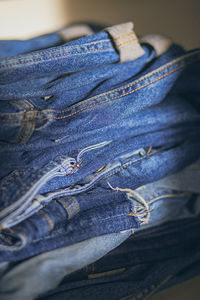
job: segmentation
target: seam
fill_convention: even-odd
[[[86,100],[84,100],[84,104],[90,101],[106,96],[115,92],[118,92],[126,89],[133,86],[142,81],[166,69],[167,68],[172,66],[180,61],[185,59],[186,58],[196,54],[192,53],[176,59],[177,60],[173,61],[162,67],[161,67],[154,71],[149,74],[144,75],[144,77],[137,80],[125,86],[109,91],[93,97]],[[61,111],[47,110],[44,111],[46,112],[53,112],[57,114],[63,113],[71,110],[83,104],[82,103],[82,102],[75,104],[71,107]],[[15,121],[17,120],[0,120],[0,121],[4,122]],[[187,65],[194,62],[195,60],[187,64],[183,64],[186,65]],[[124,95],[120,96],[121,97]],[[17,115],[19,114],[18,112]],[[3,115],[2,113],[1,115]],[[14,115],[13,113],[12,115]]]
[[[59,50],[65,49],[66,50],[72,48],[70,49],[77,47],[82,47],[94,45],[101,43],[107,43],[111,41],[108,39],[103,39],[105,40],[101,40],[94,42],[86,43],[79,45],[70,46],[66,46],[62,47],[64,46],[59,47]],[[44,55],[48,53],[53,53],[58,51],[58,49],[54,49],[54,48],[52,49],[48,49],[41,51],[37,51],[36,54],[39,55],[39,54]],[[20,55],[14,56],[21,59],[25,59],[27,57],[23,55],[18,54]],[[6,59],[4,58],[5,59],[0,59],[0,61]],[[8,60],[9,62],[10,58],[9,58],[7,59],[6,60]]]
[[[113,49],[114,52],[114,49],[112,47],[108,46],[107,47],[103,47],[96,49],[89,49],[86,51],[78,51],[70,52],[62,54],[58,54],[47,57],[43,58],[35,58],[27,60],[21,62],[17,62],[4,65],[0,65],[0,69],[6,67],[17,65],[22,65],[30,62],[45,61],[49,59],[60,57],[64,57],[73,54],[87,54],[87,53],[96,51],[97,53],[100,50],[109,49]]]
[[[109,177],[110,176],[115,175],[117,173],[122,171],[126,168],[144,159],[146,159],[151,156],[155,155],[161,152],[162,151],[159,151],[152,153],[146,156],[140,158],[136,160],[126,163],[121,167],[117,170],[113,172],[108,174],[103,177],[104,179]]]
[[[71,210],[71,209],[63,199],[57,201],[60,202],[61,200],[61,202],[65,207],[66,209],[67,207],[67,213],[69,214],[69,218],[71,218],[73,214]]]
[[[29,103],[30,102],[25,99],[22,100],[29,106],[29,107],[31,111],[33,110],[34,106],[33,105]]]
[[[52,221],[48,215],[42,211],[38,211],[37,213],[43,216],[43,218],[44,216],[50,228],[50,230],[52,230],[54,226]]]
[[[145,75],[144,76],[144,77],[137,80],[129,84],[124,87],[124,86],[120,88],[115,89],[101,94],[88,99],[83,102],[86,103],[93,100],[97,99],[101,97],[106,96],[112,93],[121,91],[128,88],[133,86],[138,83],[162,71],[168,67],[170,67],[177,63],[178,62],[182,60],[188,56],[184,56],[184,57],[179,58],[172,62],[156,70],[149,74]],[[71,107],[61,111],[47,110],[44,111],[47,112],[53,112],[59,114],[59,113],[63,113],[69,111],[78,106],[82,105],[81,101],[80,103],[75,104]],[[4,121],[5,120],[0,120],[0,121]],[[15,115],[14,113],[11,115]],[[190,56],[192,55],[187,55]],[[19,114],[18,112],[17,115]],[[1,115],[3,115],[2,113]]]
[[[119,95],[115,97],[96,103],[93,104],[86,107],[84,107],[78,110],[71,114],[60,117],[47,117],[40,119],[25,119],[21,120],[24,122],[31,121],[37,121],[39,122],[50,119],[64,119],[72,116],[80,112],[88,109],[100,104],[108,102],[114,100],[118,98],[122,98],[139,90],[147,86],[152,84],[152,83],[156,82],[174,72],[184,67],[187,64],[183,64],[178,67],[161,76],[158,77],[150,82],[147,83],[137,88],[132,91],[126,93],[122,95]],[[8,119],[10,120],[0,120],[0,122],[15,122],[18,120],[14,120]],[[59,113],[61,113],[60,111]]]
[[[131,219],[127,216],[127,213],[123,213],[125,214],[116,215],[105,218],[99,218],[94,220],[94,224],[93,225],[89,225],[87,228],[87,232],[91,232],[90,231],[92,227],[93,230],[94,226],[97,226],[96,221],[101,221],[103,222],[105,220],[114,218],[123,217],[127,220]],[[47,235],[47,236],[33,240],[33,243],[35,243],[43,239],[43,240],[47,240],[51,239],[51,235]],[[57,237],[63,236],[62,234],[58,234]],[[77,232],[76,228],[73,232],[73,233]],[[81,230],[85,228],[86,227],[82,227]],[[70,230],[69,235],[71,232]],[[132,223],[131,226],[133,225]]]
[[[23,113],[27,112],[27,111],[24,106],[15,100],[14,100],[10,102],[13,102],[19,106],[21,108],[23,108],[21,109],[25,112]]]
[[[26,123],[24,123],[19,133],[17,138],[15,139],[13,143],[15,143],[15,144],[19,142],[22,138],[24,134],[25,130],[27,126],[24,124]],[[27,111],[24,106],[16,101],[12,101],[14,102],[20,107],[23,109],[24,113],[24,119],[26,119],[26,115]]]
[[[118,98],[122,98],[127,95],[131,94],[161,79],[178,70],[191,63],[198,60],[193,60],[192,62],[183,64],[163,75],[158,77],[150,82],[143,85],[139,87],[134,90],[129,92],[122,95],[117,96],[88,106],[81,109],[75,112],[65,116],[59,117],[47,117],[40,119],[24,119],[23,122],[32,121],[38,121],[38,122],[51,119],[62,119],[67,118],[76,114],[80,112],[88,109],[96,105],[102,104]],[[161,71],[161,69],[159,69],[159,70],[151,74],[150,74],[144,78],[139,80],[124,88],[121,88],[121,90],[125,89],[133,85],[134,85],[140,81],[142,81],[149,77],[150,77],[157,73]],[[62,113],[71,110],[77,106],[79,105],[77,105],[63,111],[57,112],[50,110],[49,112]],[[15,122],[20,121],[22,120],[18,120],[10,119],[8,120],[0,120],[0,122]],[[91,98],[86,101],[89,101],[94,100],[94,98]],[[100,95],[97,97],[101,97],[104,95]],[[165,67],[166,69],[169,65]],[[115,92],[115,90],[110,92]],[[81,104],[82,103],[78,104],[81,105]],[[48,110],[47,111],[44,112],[48,112]]]
[[[74,204],[76,211],[77,212],[79,212],[79,208],[77,204],[71,196],[68,196],[69,200]]]
[[[106,92],[99,95],[97,95],[84,101],[84,103],[86,103],[93,100],[100,98],[104,96],[106,96],[115,92],[118,92],[126,89],[133,86],[138,83],[162,71],[167,68],[172,66],[180,61],[185,59],[186,58],[191,56],[195,54],[192,54],[194,53],[186,55],[183,57],[177,58],[176,60],[171,62],[164,66],[157,69],[157,70],[150,72],[150,74],[148,74],[144,75],[144,77],[137,80],[133,82],[132,82],[124,87],[125,86]],[[71,110],[76,107],[82,105],[82,103],[80,102],[67,109],[60,111],[53,111],[56,113],[63,113],[67,111]],[[52,110],[46,110],[46,112],[52,112]]]
[[[173,198],[187,196],[191,194],[186,192],[185,193],[175,194],[164,194],[160,196],[156,197],[152,199],[147,202],[149,204],[153,203],[153,202],[163,198]]]
[[[120,35],[113,39],[116,40],[117,40],[124,37],[134,34],[134,31],[131,31],[131,32],[123,34]]]
[[[31,122],[30,127],[29,125],[27,129],[28,131],[24,137],[21,141],[21,143],[26,143],[28,141],[32,134],[34,130],[35,126],[35,122]],[[36,117],[37,113],[35,110],[33,113],[34,117]]]
[[[139,39],[135,38],[133,39],[131,39],[127,41],[123,42],[119,44],[115,44],[119,47],[120,47],[126,44],[133,42],[133,41],[137,41]]]
[[[20,142],[20,140],[22,140],[25,130],[26,126],[27,127],[25,123],[24,123],[22,128],[21,129],[21,130],[18,136],[14,141],[13,143],[15,144]],[[25,115],[23,116],[26,116],[26,112]]]
[[[35,127],[35,123],[33,122],[32,122],[30,127],[28,128],[28,132],[27,132],[25,137],[21,140],[21,144],[22,142],[23,144],[27,142],[31,136],[33,132]]]

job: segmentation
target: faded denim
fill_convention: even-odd
[[[132,237],[98,261],[77,272],[69,276],[55,289],[47,294],[36,299],[50,300],[69,299],[110,299],[116,300],[121,299],[131,299],[135,300],[144,299],[149,299],[152,295],[165,288],[173,285],[199,274],[200,266],[200,259],[199,224],[200,220],[199,216],[193,220],[173,222],[170,227],[169,224],[160,227],[160,234],[159,228],[149,235],[147,228],[146,236],[139,232],[132,236]]]

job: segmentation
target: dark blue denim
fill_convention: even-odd
[[[34,296],[35,297],[58,286],[58,285],[67,274],[70,274],[74,271],[78,270],[102,257],[107,253],[119,245],[131,235],[132,229],[118,233],[109,234],[90,239],[73,245],[47,252],[19,263],[10,263],[0,266],[0,290],[1,300],[3,296],[7,299],[23,300]]]
[[[114,168],[109,172],[105,172],[104,178],[99,181],[98,185],[86,192],[71,196],[60,197],[26,220],[11,228],[2,230],[0,237],[1,237],[0,252],[3,260],[20,260],[40,253],[76,243],[86,239],[88,235],[90,238],[101,235],[105,233],[117,232],[123,230],[141,228],[142,232],[145,228],[154,227],[168,221],[185,218],[195,217],[200,211],[199,195],[200,191],[198,181],[200,170],[198,162],[186,168],[183,172],[153,183],[145,185],[133,190],[135,177],[135,164],[143,159],[135,154],[129,162],[123,165],[117,162]],[[124,215],[125,219],[119,218],[118,210],[120,210],[122,215],[121,205],[123,202],[125,206],[131,205],[129,213]],[[104,221],[105,217],[108,213],[113,214],[111,219],[105,218],[110,222],[106,225]],[[88,229],[87,224],[88,220],[93,220],[92,230]],[[143,206],[141,200],[149,206],[148,210],[142,211]],[[193,178],[193,184],[190,185],[191,178]],[[126,218],[134,218],[128,222]],[[121,188],[121,190],[112,190],[116,188]],[[85,234],[83,234],[82,227],[84,227]],[[96,226],[96,222],[102,224]],[[182,184],[180,186],[180,175]],[[191,202],[193,209],[190,209]]]
[[[137,237],[137,233],[117,248],[112,251],[103,258],[91,265],[66,277],[66,279],[53,291],[36,299],[50,300],[69,299],[117,299],[131,299],[135,300],[144,299],[149,299],[152,295],[161,290],[198,274],[200,270],[200,243],[198,238],[199,232],[199,224],[200,220],[198,216],[195,220],[173,222],[164,227],[157,228],[158,231],[156,235],[148,234],[148,229],[145,236],[139,232]]]
[[[109,204],[92,209],[85,212],[79,216],[75,216],[70,222],[66,220],[57,225],[54,230],[42,238],[38,238],[24,248],[23,246],[28,243],[26,232],[31,236],[35,233],[37,238],[37,232],[33,231],[31,221],[29,224],[30,228],[21,226],[20,230],[25,231],[25,233],[19,231],[19,238],[15,231],[10,228],[6,229],[6,234],[1,234],[1,238],[0,261],[17,261],[22,260],[46,251],[77,243],[78,242],[94,237],[117,232],[138,227],[140,225],[136,218],[129,214],[133,211],[133,203],[130,201],[123,201],[115,205],[115,203]],[[42,225],[40,226],[46,226],[44,217]],[[48,227],[50,224],[49,220]]]
[[[131,23],[120,26],[112,27],[91,35],[74,40],[66,35],[66,30],[26,41],[0,42],[3,46],[0,61],[0,121],[2,125],[0,129],[0,222],[1,226],[0,241],[0,262],[20,261],[44,252],[70,245],[98,236],[138,228],[138,232],[119,248],[91,266],[87,266],[87,277],[81,271],[66,279],[67,285],[63,284],[56,291],[66,290],[64,298],[75,299],[82,297],[93,299],[117,299],[133,295],[133,299],[146,298],[166,285],[181,280],[178,274],[184,267],[190,267],[192,263],[199,263],[199,244],[197,236],[199,224],[199,204],[195,200],[199,197],[191,190],[181,194],[179,189],[163,189],[153,184],[147,193],[141,189],[147,184],[179,171],[188,165],[198,160],[200,151],[200,108],[199,104],[200,70],[200,50],[186,51],[177,45],[171,45],[161,53],[147,41],[140,43],[133,31]],[[195,211],[194,218],[184,223],[181,219],[190,217],[189,210]],[[153,202],[153,218],[149,220],[151,212],[146,201]],[[177,223],[168,223],[166,227],[157,225],[178,218]],[[172,212],[173,201],[163,201],[170,197],[174,198],[176,204]],[[5,58],[6,48],[12,45],[12,49]],[[139,227],[145,223],[148,229],[139,231]],[[162,197],[163,202],[156,201]]]
[[[22,300],[32,296],[36,296],[56,288],[65,276],[85,266],[83,270],[73,274],[66,280],[75,281],[86,278],[85,273],[89,273],[89,279],[101,277],[113,274],[117,274],[123,271],[127,260],[131,263],[137,261],[143,260],[145,264],[148,263],[148,259],[153,260],[157,254],[157,249],[150,243],[157,245],[160,238],[162,235],[166,252],[162,252],[162,259],[167,259],[168,252],[167,247],[171,247],[171,243],[170,236],[182,228],[183,234],[186,226],[188,217],[190,222],[196,220],[200,212],[200,199],[199,195],[187,191],[195,190],[200,193],[199,181],[198,181],[200,169],[198,163],[188,167],[182,172],[159,181],[148,184],[137,189],[132,192],[136,199],[132,199],[134,210],[138,204],[138,219],[142,217],[139,211],[141,207],[136,200],[141,200],[141,196],[150,207],[150,219],[148,223],[141,227],[101,236],[68,246],[45,252],[30,259],[26,259],[22,261],[11,263],[2,272],[2,278],[0,275],[0,293],[3,298],[9,300],[13,298]],[[130,235],[135,232],[124,245],[126,247],[121,247],[124,251],[124,257],[121,251],[114,250],[114,256],[109,261],[109,253],[102,262],[97,260],[117,246]],[[13,227],[14,230],[23,231],[23,222],[19,225]],[[184,192],[172,190],[181,186]],[[70,203],[66,210],[70,213]],[[51,273],[52,267],[57,275]],[[122,191],[116,191],[116,195],[122,193]],[[192,185],[190,181],[190,174],[192,178]],[[186,234],[186,243],[189,236]],[[69,238],[63,235],[62,239]],[[90,199],[94,199],[93,198],[90,192]],[[194,229],[189,224],[190,230]],[[192,274],[194,275],[194,268],[191,266],[193,270]],[[41,224],[42,228],[47,226]],[[178,277],[179,280],[183,280],[183,278]],[[118,206],[118,201],[114,204]],[[185,236],[181,234],[181,239]],[[146,239],[149,241],[147,246]]]
[[[185,99],[180,94],[176,95],[174,91],[165,98],[165,94],[160,92],[166,84],[164,81],[168,78],[166,93],[172,83],[172,81],[176,79],[177,75],[185,65],[190,57],[196,56],[198,60],[198,51],[187,55],[184,63],[181,58],[166,66],[168,69],[172,64],[173,68],[166,73],[165,67],[146,75],[144,79],[138,80],[139,87],[130,92],[123,91],[122,98],[123,101],[123,94],[129,97],[134,92],[137,94],[141,88],[147,89],[147,91],[142,90],[141,95],[136,95],[134,106],[126,105],[131,102],[120,103],[123,107],[123,116],[118,113],[118,108],[113,110],[112,105],[106,104],[110,106],[110,112],[108,113],[108,108],[103,108],[109,115],[108,119],[102,110],[104,118],[102,121],[102,117],[98,120],[97,116],[101,116],[100,110],[98,113],[92,110],[89,119],[94,119],[95,123],[87,122],[83,117],[75,120],[76,125],[75,128],[80,128],[75,135],[71,133],[66,139],[58,139],[58,142],[53,142],[54,146],[58,144],[57,149],[48,146],[45,142],[37,139],[37,148],[33,148],[34,142],[23,145],[14,146],[12,144],[4,143],[7,150],[2,147],[2,160],[8,165],[1,170],[11,169],[14,167],[15,171],[9,177],[2,181],[2,192],[3,192],[1,204],[5,211],[2,211],[2,221],[7,215],[10,220],[9,226],[15,223],[12,219],[12,213],[18,215],[22,206],[26,210],[37,193],[43,188],[43,191],[53,188],[59,188],[64,185],[66,187],[72,185],[95,171],[110,160],[114,156],[127,151],[126,147],[130,148],[129,143],[133,145],[131,150],[136,150],[135,144],[141,147],[148,146],[156,147],[171,144],[171,147],[184,141],[193,140],[199,141],[199,114],[195,104],[194,106]],[[57,157],[58,154],[66,153],[66,140],[68,146],[81,150],[74,155],[78,158],[74,160],[73,155]],[[156,94],[148,91],[150,84],[160,82],[160,76],[162,85],[156,90],[153,86],[153,91],[157,90]],[[191,147],[190,152],[195,154],[190,157],[192,162],[197,156]],[[92,137],[93,145],[88,146],[88,139]],[[134,111],[138,113],[134,115],[134,119],[128,118]],[[148,108],[150,101],[149,97],[152,97],[152,108]],[[131,90],[135,83],[128,85],[127,90]],[[53,134],[61,127],[57,126],[53,129]],[[145,92],[148,92],[148,101],[145,105],[146,96]],[[70,141],[71,138],[75,138],[78,133],[78,140]],[[17,152],[18,146],[25,151]],[[38,205],[35,206],[30,214],[34,213]],[[2,226],[7,227],[6,222],[2,222]],[[18,181],[20,186],[15,194],[12,192],[19,187]],[[157,76],[154,80],[150,79],[153,75]],[[15,162],[15,166],[12,166],[12,158]],[[17,162],[20,162],[20,168],[16,166]],[[112,121],[110,124],[110,117],[112,113]],[[88,124],[91,129],[85,129]],[[106,96],[108,101],[110,92]],[[70,130],[70,123],[66,128]],[[198,145],[195,152],[199,152]],[[45,165],[46,160],[51,162]],[[156,99],[156,97],[160,98],[162,94],[162,99]],[[75,150],[70,149],[71,154]],[[161,101],[160,105],[155,103]],[[24,165],[25,170],[22,167],[22,162]],[[116,153],[116,149],[121,151]],[[56,187],[52,182],[56,182]],[[147,83],[142,82],[146,79]],[[23,132],[27,131],[24,127]],[[91,116],[94,112],[94,118]],[[8,148],[12,151],[12,155]],[[57,177],[54,181],[53,177]],[[38,149],[42,146],[43,149]],[[24,159],[20,156],[23,155]]]

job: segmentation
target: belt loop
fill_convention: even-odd
[[[61,30],[58,33],[65,42],[76,39],[81,37],[86,36],[93,34],[94,34],[94,31],[88,26],[90,25],[81,24],[79,25],[72,25]]]
[[[144,50],[142,48],[134,31],[133,32],[134,24],[131,22],[127,22],[129,23],[126,23],[110,27],[109,27],[105,29],[111,36],[115,45],[119,52],[120,56],[120,62],[124,62],[133,60],[138,58],[144,54]]]

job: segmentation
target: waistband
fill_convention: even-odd
[[[143,55],[144,52],[133,29],[134,27],[133,23],[129,22],[124,24],[114,26],[106,28],[104,31],[77,39],[60,46],[32,52],[11,57],[3,58],[0,61],[0,74],[1,78],[0,83],[7,83],[26,78],[27,74],[32,77],[37,76],[41,76],[46,73],[59,73],[61,69],[66,73],[78,71],[104,64],[129,61],[137,58]]]

